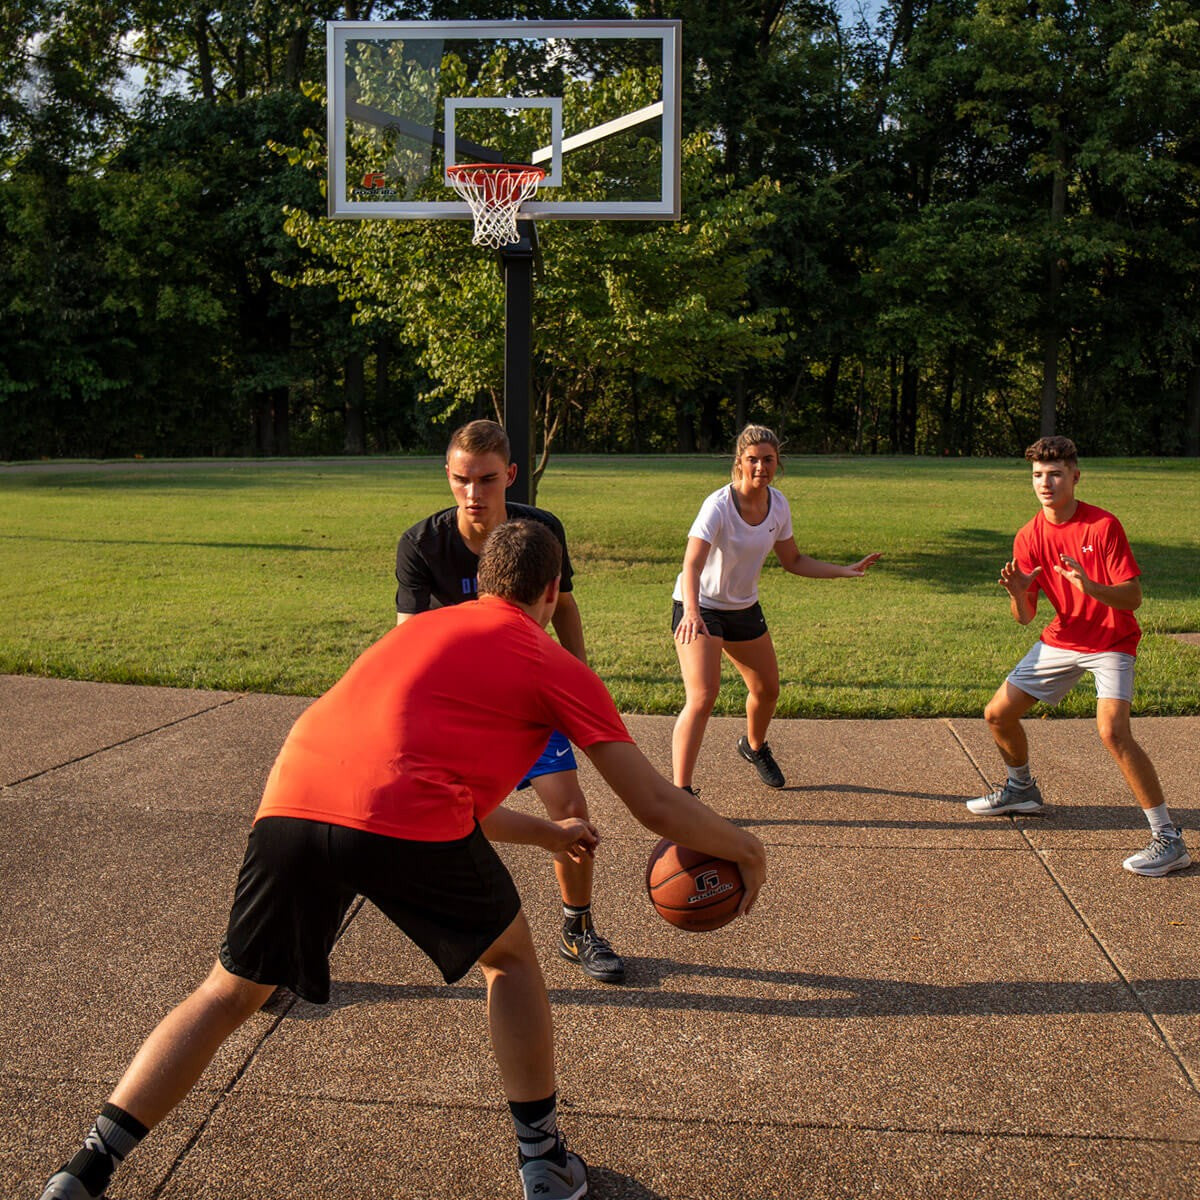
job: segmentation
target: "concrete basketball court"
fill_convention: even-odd
[[[764,1200],[777,1197],[1179,1197],[1200,1196],[1200,865],[1162,880],[1132,877],[1119,864],[1149,836],[1089,721],[1031,721],[1035,766],[1050,807],[1044,817],[978,819],[962,805],[996,776],[997,759],[982,720],[776,722],[771,742],[790,782],[781,793],[762,788],[732,749],[740,721],[712,723],[697,778],[706,800],[768,843],[770,878],[753,915],[719,933],[687,935],[654,916],[641,887],[653,835],[637,826],[586,765],[583,780],[605,838],[597,866],[597,921],[630,966],[624,986],[599,985],[552,953],[557,897],[546,855],[505,847],[538,942],[556,1019],[561,1126],[591,1167],[591,1195],[626,1200]],[[0,797],[6,834],[0,849],[0,1093],[7,1116],[0,1137],[3,1195],[28,1198],[73,1151],[143,1036],[209,969],[221,937],[251,817],[266,773],[304,699],[0,677]],[[112,1200],[281,1200],[298,1195],[326,1200],[518,1200],[514,1140],[487,1043],[479,971],[452,988],[371,907],[356,909],[333,954],[333,1000],[323,1009],[284,996],[227,1042],[199,1089],[135,1151],[108,1193]],[[1200,862],[1200,717],[1135,721]],[[655,763],[668,766],[670,719],[634,716],[629,727]]]

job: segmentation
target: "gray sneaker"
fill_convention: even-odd
[[[1032,813],[1041,811],[1044,807],[1042,795],[1035,782],[1031,782],[1027,787],[1021,788],[1008,781],[999,789],[985,796],[967,802],[966,807],[973,813],[981,815],[1000,815],[1008,813]]]
[[[1181,827],[1173,826],[1173,833],[1162,832],[1155,834],[1152,840],[1144,850],[1124,860],[1123,865],[1126,870],[1145,876],[1162,877],[1173,871],[1187,868],[1192,862],[1183,840]]]
[[[564,1164],[560,1164],[550,1159],[538,1158],[526,1162],[520,1167],[525,1200],[578,1200],[589,1192],[586,1164],[579,1156],[571,1152],[566,1152]]]

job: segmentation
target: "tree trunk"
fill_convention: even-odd
[[[1060,228],[1065,215],[1066,200],[1065,137],[1060,129],[1056,128],[1051,141],[1051,153],[1054,163],[1050,219],[1051,244],[1048,277],[1047,309],[1043,338],[1043,372],[1041,396],[1040,436],[1051,436],[1055,434],[1058,387],[1058,363],[1061,328],[1059,308],[1063,269],[1062,250],[1058,243]]]
[[[956,386],[956,351],[952,346],[947,356],[939,434],[939,450],[944,455],[950,454],[955,448],[954,412],[953,403]]]
[[[215,88],[213,76],[213,67],[208,35],[208,17],[201,11],[196,14],[194,27],[197,68],[202,96],[206,102],[211,103],[215,100]]]
[[[696,449],[696,441],[695,430],[692,415],[679,400],[677,395],[675,409],[677,437],[677,450],[681,453],[694,453]]]
[[[824,447],[826,451],[834,450],[833,439],[836,420],[836,401],[842,358],[841,353],[835,353],[831,358],[822,379],[822,415],[824,427]]]
[[[1187,397],[1186,454],[1191,457],[1200,457],[1200,361],[1191,370],[1188,382]]]
[[[916,442],[919,374],[916,366],[906,355],[903,364],[900,386],[900,453],[916,455]]]
[[[383,413],[391,417],[389,372],[390,364],[390,346],[385,338],[381,337],[376,341],[375,352],[374,406],[377,429],[390,430],[391,421],[383,419]],[[393,448],[388,437],[381,449],[390,452]],[[395,449],[403,449],[403,441]]]
[[[256,400],[254,410],[254,435],[255,453],[260,456],[273,456],[275,452],[275,430],[272,412],[271,396],[267,393],[260,393]]]
[[[271,390],[269,394],[272,416],[274,436],[274,453],[278,455],[287,455],[291,453],[290,438],[289,388],[281,386]]]
[[[747,399],[746,372],[742,370],[737,372],[734,379],[733,390],[735,405],[735,421],[736,429],[739,433],[747,425]]]
[[[344,436],[343,450],[345,454],[361,455],[366,453],[364,418],[363,412],[365,395],[365,369],[364,356],[361,351],[353,351],[347,355],[344,366],[343,396]]]

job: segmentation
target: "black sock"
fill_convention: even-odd
[[[557,1129],[556,1110],[556,1092],[542,1100],[524,1102],[508,1101],[519,1145],[521,1163],[538,1158],[551,1158],[562,1161],[563,1149]]]
[[[106,1189],[116,1168],[149,1131],[141,1122],[117,1106],[107,1102],[84,1141],[84,1146],[49,1182],[43,1194],[43,1200],[82,1200],[86,1197],[100,1197]]]
[[[580,906],[574,906],[563,903],[563,932],[575,936],[580,936],[591,927],[591,912],[590,905]]]

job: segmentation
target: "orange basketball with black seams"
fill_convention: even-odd
[[[651,901],[659,915],[669,923],[683,930],[698,932],[718,929],[734,920],[745,890],[739,868],[734,862],[698,852],[664,838],[653,849],[646,870],[646,886]]]

